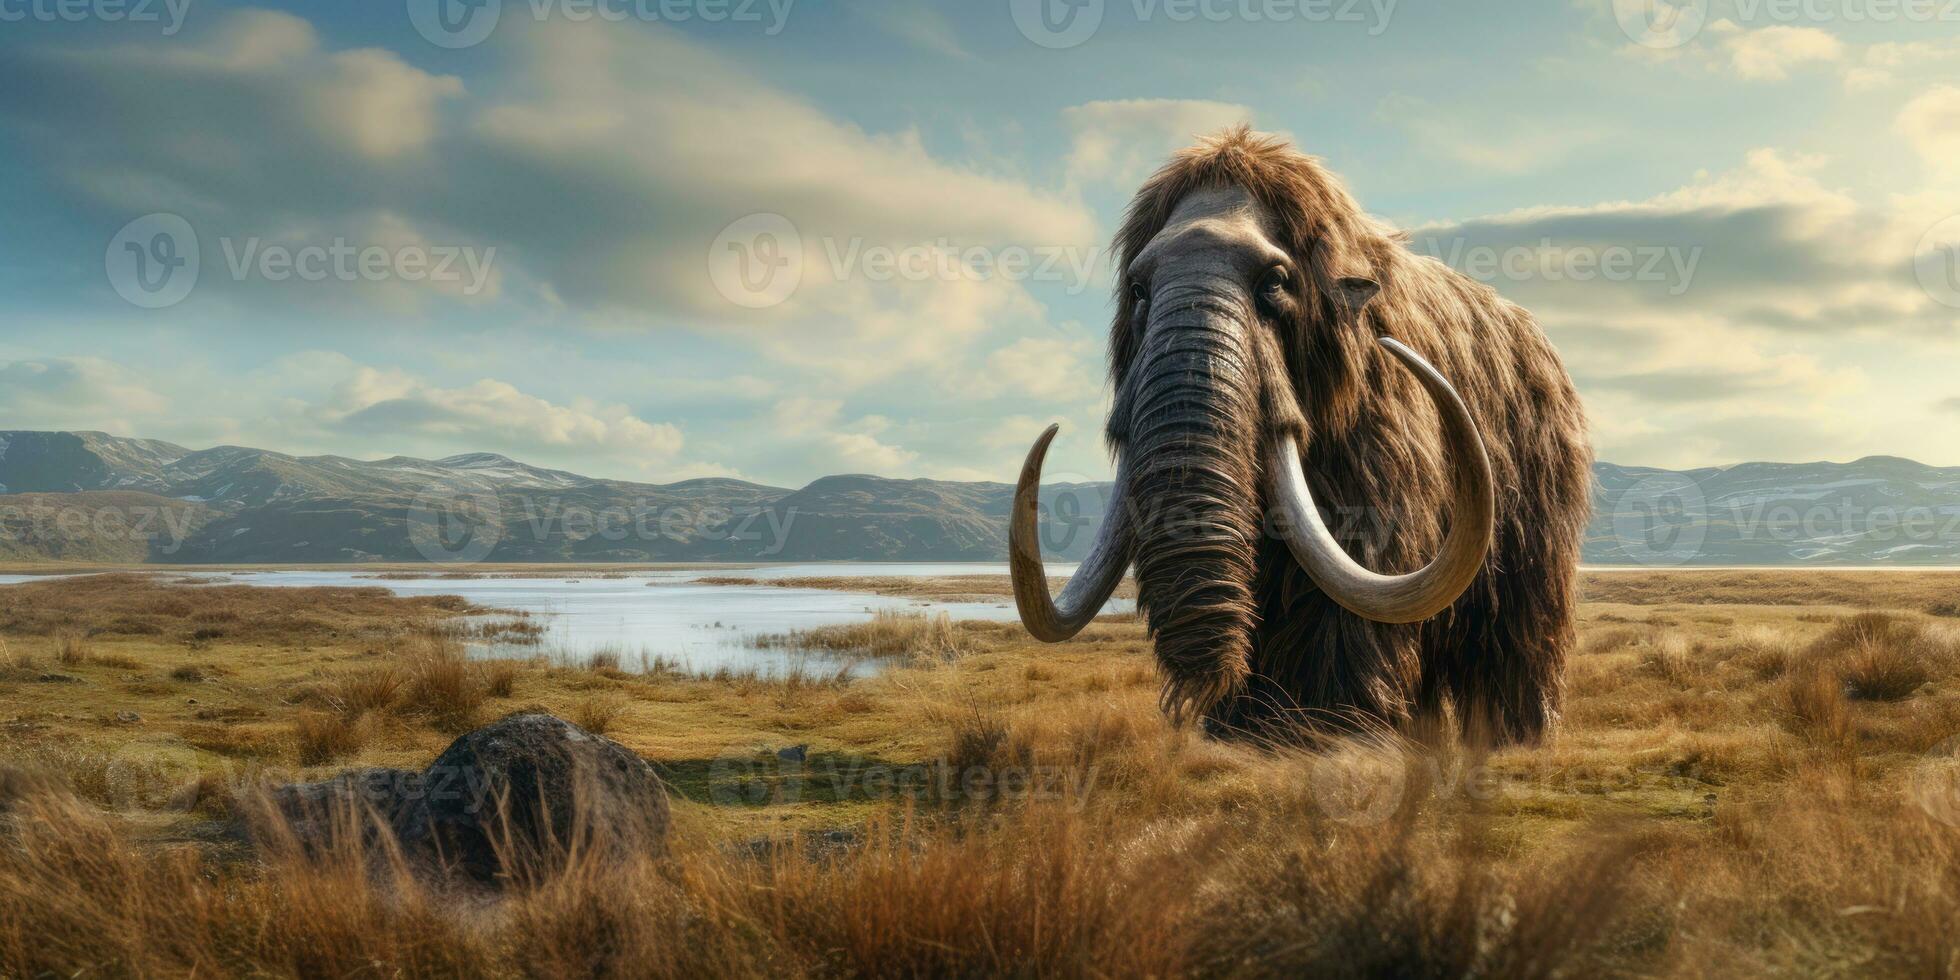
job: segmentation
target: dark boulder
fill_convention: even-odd
[[[461,736],[422,773],[425,819],[397,825],[404,846],[432,849],[449,864],[481,881],[558,864],[568,851],[597,848],[614,855],[660,852],[669,827],[669,805],[664,787],[647,762],[616,743],[551,715],[522,713]]]
[[[270,788],[263,796],[263,806],[248,807],[245,815],[248,833],[266,847],[295,846],[309,854],[325,854],[353,835],[365,847],[379,842],[381,832],[394,833],[397,827],[425,822],[421,772],[377,767],[347,771],[318,782],[288,784]]]
[[[367,844],[384,828],[393,835],[411,866],[424,872],[453,873],[484,884],[531,877],[561,865],[570,854],[599,853],[615,859],[634,854],[658,854],[663,850],[670,819],[666,790],[649,765],[624,747],[548,714],[518,714],[460,736],[423,771],[358,769],[321,782],[280,786],[266,798],[303,849],[316,854],[358,826]],[[268,843],[285,835],[267,836],[261,826],[252,835]]]

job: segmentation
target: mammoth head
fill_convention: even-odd
[[[1495,523],[1491,472],[1478,431],[1465,404],[1444,378],[1410,348],[1371,331],[1371,309],[1386,285],[1370,251],[1395,244],[1371,232],[1347,193],[1312,161],[1275,141],[1236,131],[1185,152],[1150,180],[1133,203],[1119,241],[1122,263],[1111,351],[1115,396],[1106,434],[1118,461],[1114,489],[1092,552],[1057,599],[1048,594],[1038,542],[1036,499],[1043,459],[1056,427],[1037,439],[1020,476],[1010,527],[1010,559],[1020,617],[1036,638],[1051,642],[1069,639],[1093,618],[1133,563],[1172,708],[1205,708],[1231,693],[1250,668],[1261,560],[1295,560],[1322,592],[1353,614],[1377,622],[1410,623],[1447,609],[1481,571]],[[1384,351],[1413,373],[1437,407],[1449,451],[1454,502],[1449,533],[1430,564],[1406,575],[1381,575],[1353,561],[1321,520],[1300,459],[1315,430],[1355,424],[1355,385],[1374,352]],[[1260,538],[1270,532],[1285,539],[1285,550],[1261,550]],[[1397,500],[1368,500],[1393,520]]]

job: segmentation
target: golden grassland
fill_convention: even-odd
[[[1588,575],[1580,644],[1569,664],[1565,723],[1545,746],[1489,752],[1431,732],[1307,753],[1216,743],[1161,717],[1148,643],[1138,623],[1107,617],[1068,645],[1037,646],[1017,626],[892,616],[779,641],[889,661],[885,672],[862,678],[824,660],[785,676],[687,674],[654,664],[467,661],[457,642],[487,619],[457,599],[393,597],[383,590],[177,586],[171,576],[101,575],[0,589],[0,975],[312,975],[1274,975],[1947,975],[1960,968],[1960,782],[1946,743],[1960,730],[1960,576],[1938,573],[1666,572]],[[251,853],[215,830],[253,779],[316,777],[357,765],[421,766],[469,726],[525,709],[551,710],[654,760],[676,795],[673,854],[636,863],[586,859],[492,899],[440,891],[356,854]],[[940,586],[953,594],[996,594],[964,580]]]

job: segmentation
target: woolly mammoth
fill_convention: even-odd
[[[1212,733],[1289,741],[1317,733],[1400,727],[1419,717],[1453,716],[1467,733],[1503,742],[1536,740],[1557,717],[1564,654],[1574,638],[1575,568],[1588,507],[1590,453],[1582,408],[1559,358],[1527,312],[1439,262],[1410,252],[1402,238],[1366,217],[1336,177],[1282,141],[1236,129],[1179,153],[1138,192],[1116,241],[1121,268],[1110,347],[1114,400],[1105,435],[1118,469],[1094,548],[1057,598],[1051,598],[1041,564],[1036,493],[1053,426],[1034,444],[1020,478],[1010,528],[1011,565],[1020,617],[1035,637],[1055,643],[1075,635],[1095,616],[1132,565],[1164,682],[1163,703],[1175,717],[1198,716]]]

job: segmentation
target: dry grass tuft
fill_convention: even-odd
[[[78,631],[62,631],[56,638],[57,660],[65,666],[79,666],[86,663],[91,659],[86,637]]]
[[[1930,675],[1928,668],[1919,658],[1917,646],[1883,642],[1861,642],[1846,657],[1843,672],[1846,693],[1854,699],[1876,701],[1897,701],[1911,696],[1926,683]]]
[[[0,681],[31,681],[42,672],[40,662],[32,654],[22,651],[0,650]]]
[[[913,657],[948,661],[970,652],[970,641],[946,614],[931,615],[891,610],[878,610],[868,622],[827,626],[754,638],[757,646],[826,651],[878,658]]]
[[[483,663],[480,668],[486,692],[491,698],[506,699],[513,697],[520,672],[519,664],[504,660],[492,660]]]
[[[400,697],[405,681],[404,673],[398,668],[383,667],[344,674],[335,681],[334,688],[338,706],[345,714],[356,715],[370,711],[382,711],[391,708]]]
[[[297,716],[293,728],[299,764],[303,766],[317,766],[349,757],[359,752],[368,741],[368,731],[361,717],[342,714],[308,712]]]
[[[1704,651],[1693,646],[1677,635],[1671,635],[1642,653],[1640,661],[1642,668],[1667,683],[1679,688],[1692,688],[1704,681],[1704,673],[1699,662]]]
[[[1828,665],[1806,664],[1788,677],[1781,690],[1781,704],[1786,728],[1816,747],[1835,750],[1848,749],[1852,737],[1851,714],[1845,695],[1845,685],[1840,676]]]
[[[584,699],[574,708],[570,720],[580,727],[595,734],[605,734],[611,731],[628,704],[627,699],[615,693],[606,693]]]
[[[478,726],[482,708],[489,694],[481,675],[467,659],[458,644],[440,637],[428,636],[416,643],[403,658],[406,679],[400,703],[402,711],[424,717],[438,730],[450,733],[461,733]]]
[[[622,668],[622,658],[618,652],[610,650],[601,650],[591,653],[585,660],[585,669],[602,676],[617,679],[627,676]]]

